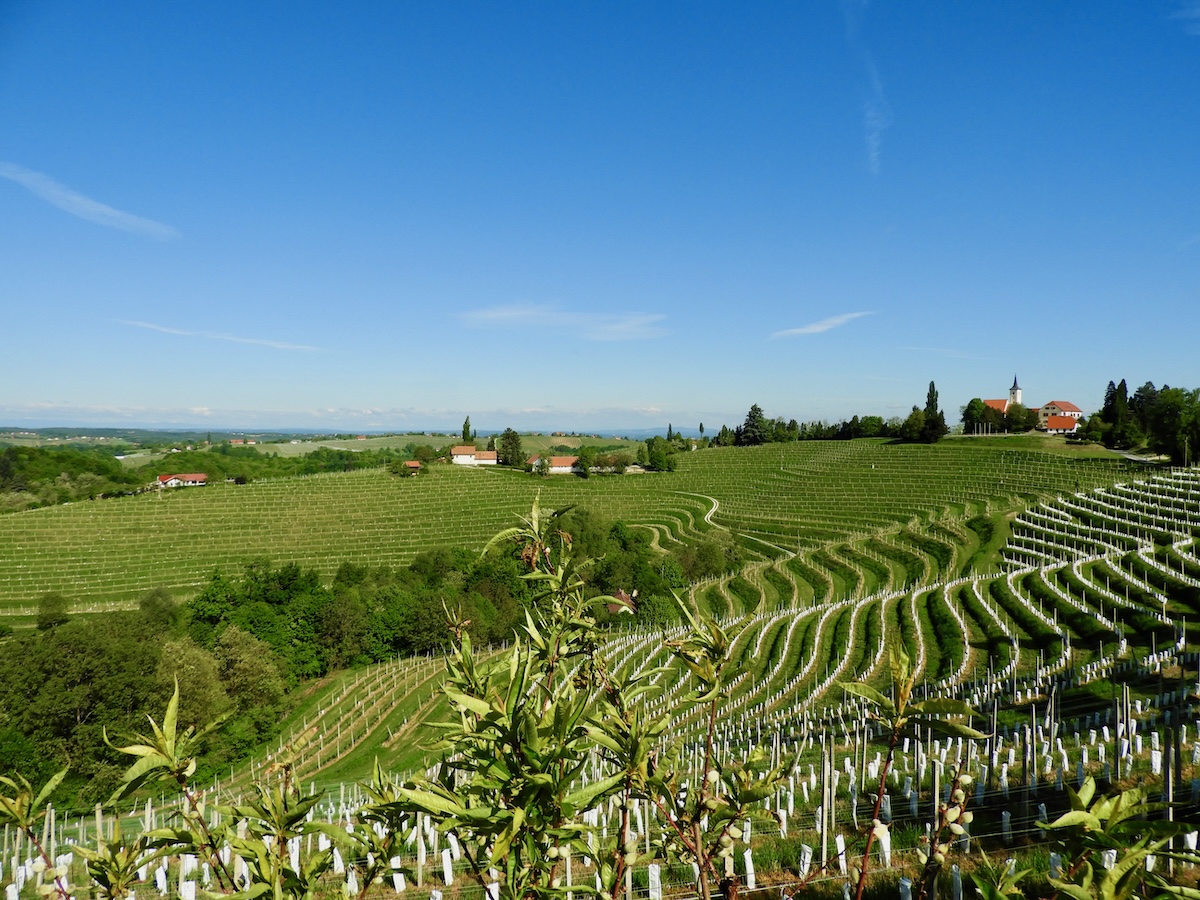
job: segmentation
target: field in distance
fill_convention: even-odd
[[[943,529],[970,550],[973,534],[965,524],[982,516],[997,520],[1035,500],[1107,485],[1137,473],[1140,467],[1118,457],[1094,458],[1010,448],[1003,440],[960,440],[929,446],[865,441],[804,442],[681,453],[676,473],[579,478],[568,476],[541,478],[515,471],[434,465],[425,477],[400,479],[380,469],[234,485],[220,484],[112,500],[76,503],[0,517],[0,611],[27,616],[43,591],[62,591],[77,611],[130,602],[152,587],[165,586],[186,597],[215,572],[236,573],[249,558],[264,557],[332,574],[341,562],[394,566],[406,564],[417,552],[439,546],[477,547],[528,510],[536,494],[547,507],[580,504],[607,519],[652,529],[664,545],[717,527],[732,530],[747,546],[769,555],[815,550],[830,544],[910,527]],[[523,438],[530,453],[538,449],[531,438]],[[563,437],[546,435],[544,441],[562,443]]]

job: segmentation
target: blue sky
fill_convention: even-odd
[[[935,380],[950,421],[971,397],[1003,397],[1016,372],[1030,406],[1062,398],[1094,411],[1110,378],[1189,387],[1200,385],[1200,3],[891,2],[691,3],[98,3],[10,0],[0,3],[0,424],[141,424],[375,430],[458,426],[466,414],[478,428],[602,429],[736,425],[755,402],[769,415],[805,420],[905,414]]]

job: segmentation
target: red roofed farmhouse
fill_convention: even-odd
[[[1078,421],[1083,415],[1082,409],[1069,401],[1053,400],[1039,408],[1039,418],[1042,425],[1047,425],[1049,419],[1055,417],[1068,417]]]
[[[1056,434],[1070,434],[1075,432],[1078,426],[1078,418],[1067,415],[1052,415],[1042,420],[1041,427],[1049,433]]]
[[[498,451],[478,450],[472,445],[460,445],[451,448],[451,460],[453,464],[470,466],[489,465],[498,465]]]
[[[451,463],[461,465],[473,465],[476,448],[472,445],[460,445],[452,447],[451,452]]]
[[[207,474],[203,473],[189,473],[185,474],[164,474],[158,476],[158,484],[162,487],[197,486],[203,486],[207,484]]]
[[[551,456],[547,458],[548,465],[547,474],[570,474],[575,471],[578,458],[577,456]],[[542,457],[535,455],[526,460],[528,465],[536,469]]]

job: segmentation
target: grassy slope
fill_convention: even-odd
[[[739,688],[749,704],[738,709],[753,720],[768,710],[784,715],[792,700],[773,700],[774,693],[805,664],[816,662],[804,684],[809,686],[844,654],[849,662],[848,673],[869,672],[878,642],[876,618],[881,601],[873,601],[851,630],[848,606],[834,614],[819,632],[814,627],[818,616],[767,619],[758,631],[751,631],[742,638],[747,653],[753,656],[751,677]],[[908,468],[892,467],[882,483],[894,487],[879,497],[881,506],[899,503],[916,491],[923,492],[923,503],[913,503],[904,524],[928,522],[933,516],[962,517],[966,506],[947,501],[951,490],[969,476],[1005,491],[981,500],[1002,521],[1009,505],[1031,490],[1028,476],[1036,475],[1066,491],[1075,479],[1115,479],[1121,468],[1079,467],[1035,455],[1023,461],[996,457],[994,453],[980,451],[953,445],[948,455],[903,456]],[[440,718],[432,701],[436,675],[423,680],[420,691],[383,696],[367,688],[368,684],[390,684],[389,667],[402,664],[386,664],[369,672],[342,674],[334,682],[355,684],[349,690],[330,685],[329,694],[353,697],[375,712],[365,717],[380,723],[371,733],[349,732],[355,748],[331,761],[331,749],[349,744],[347,733],[336,731],[332,722],[348,720],[337,713],[326,713],[320,744],[325,754],[317,767],[308,767],[305,778],[325,782],[364,777],[377,754],[391,768],[407,770],[419,761],[420,745],[432,737],[418,722]],[[571,480],[550,482],[553,491],[601,490],[613,493],[622,485],[637,485],[644,499],[667,501],[655,493],[656,486],[684,483],[692,493],[701,493],[702,479],[708,477],[710,496],[720,498],[718,521],[726,514],[743,528],[757,530],[760,525],[749,516],[735,518],[724,509],[739,502],[740,491],[755,490],[755,479],[763,474],[762,461],[773,449],[763,449],[725,457],[745,464],[743,472],[726,468],[724,486],[709,472],[722,454],[687,456],[677,476],[664,476],[659,480],[645,479]],[[845,507],[829,501],[837,495],[826,485],[812,484],[805,496],[774,496],[774,504],[809,512],[795,527],[816,530],[842,529],[842,534],[853,535],[879,529],[888,546],[914,566],[920,548],[905,539],[895,518],[883,515],[840,526],[833,516],[845,516]],[[749,574],[708,589],[703,601],[724,613],[750,605],[757,590],[769,583],[766,606],[775,606],[787,578],[777,572],[771,577]],[[887,604],[889,640],[912,642],[923,634],[929,665],[936,668],[944,653],[954,653],[955,647],[937,648],[935,634],[923,610],[929,600],[918,601],[918,623],[910,622],[911,600],[904,596]],[[855,448],[866,460],[851,461],[851,466],[880,468],[888,459],[881,455],[899,448],[864,442]],[[865,564],[859,555],[881,546],[861,538],[852,551],[839,547],[857,569]],[[286,732],[312,723],[313,702],[309,703],[287,723]],[[710,504],[697,504],[685,517],[691,525],[701,521]],[[883,553],[868,560],[872,567],[885,570],[894,562]],[[814,455],[785,455],[785,463],[812,463]],[[759,502],[757,514],[775,522],[776,512]],[[472,478],[503,478],[503,473],[465,473]],[[979,643],[978,624],[968,617],[973,643]],[[955,523],[956,533],[969,532],[959,520]],[[792,634],[792,646],[785,651],[785,634]],[[949,474],[951,487],[936,487]],[[823,553],[804,554],[810,561],[822,557]],[[788,567],[787,559],[777,559],[774,564]],[[652,640],[648,646],[661,647],[661,640]],[[325,709],[338,704],[326,699]],[[457,478],[461,475],[448,472],[445,478]],[[793,562],[792,572],[804,571]],[[812,659],[815,653],[829,663]],[[361,711],[348,719],[361,719]],[[669,677],[667,684],[683,679]]]
[[[151,587],[166,586],[186,596],[215,570],[231,572],[256,555],[312,567],[329,576],[343,559],[375,565],[404,565],[420,550],[443,545],[477,547],[528,509],[537,494],[546,506],[580,504],[605,517],[659,527],[669,536],[708,529],[704,517],[716,499],[715,524],[794,551],[942,518],[954,521],[966,502],[998,515],[1023,506],[1027,499],[1110,483],[1129,472],[1126,462],[1008,449],[1001,441],[956,441],[929,447],[860,440],[717,449],[680,455],[677,473],[580,478],[538,478],[507,470],[473,470],[441,464],[420,478],[401,479],[377,470],[236,485],[219,484],[115,500],[78,503],[0,517],[0,610],[28,614],[42,591],[59,590],[80,609],[111,602],[129,602]]]

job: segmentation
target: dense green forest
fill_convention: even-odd
[[[43,778],[70,762],[72,775],[61,791],[65,800],[88,804],[107,796],[120,772],[120,758],[104,741],[104,733],[125,733],[143,726],[146,714],[160,712],[178,677],[188,724],[199,724],[226,712],[232,717],[208,745],[201,775],[218,771],[273,736],[291,691],[336,670],[395,657],[441,651],[449,637],[445,609],[459,610],[478,645],[506,641],[533,594],[514,547],[502,547],[485,556],[461,549],[440,549],[423,553],[400,570],[343,564],[330,584],[294,564],[248,561],[240,578],[213,577],[194,598],[180,604],[161,589],[144,596],[137,610],[67,617],[65,598],[53,594],[43,598],[37,629],[0,643],[0,769]],[[558,523],[580,552],[597,560],[585,574],[590,594],[631,593],[641,622],[661,622],[677,613],[669,592],[697,578],[737,569],[741,563],[733,540],[724,532],[667,556],[651,548],[648,532],[602,521],[585,510],[572,509]]]
[[[71,448],[47,449],[24,447],[8,447],[0,451],[0,511],[12,511],[129,492],[145,481],[145,476],[127,469],[108,451],[98,449],[84,450]]]
[[[1166,456],[1176,465],[1188,465],[1195,459],[1196,449],[1200,442],[1200,390],[1163,386],[1157,389],[1152,382],[1146,382],[1131,395],[1123,378],[1119,383],[1109,382],[1102,409],[1088,420],[1085,431],[1087,437],[1115,449],[1131,449],[1143,447]]]

